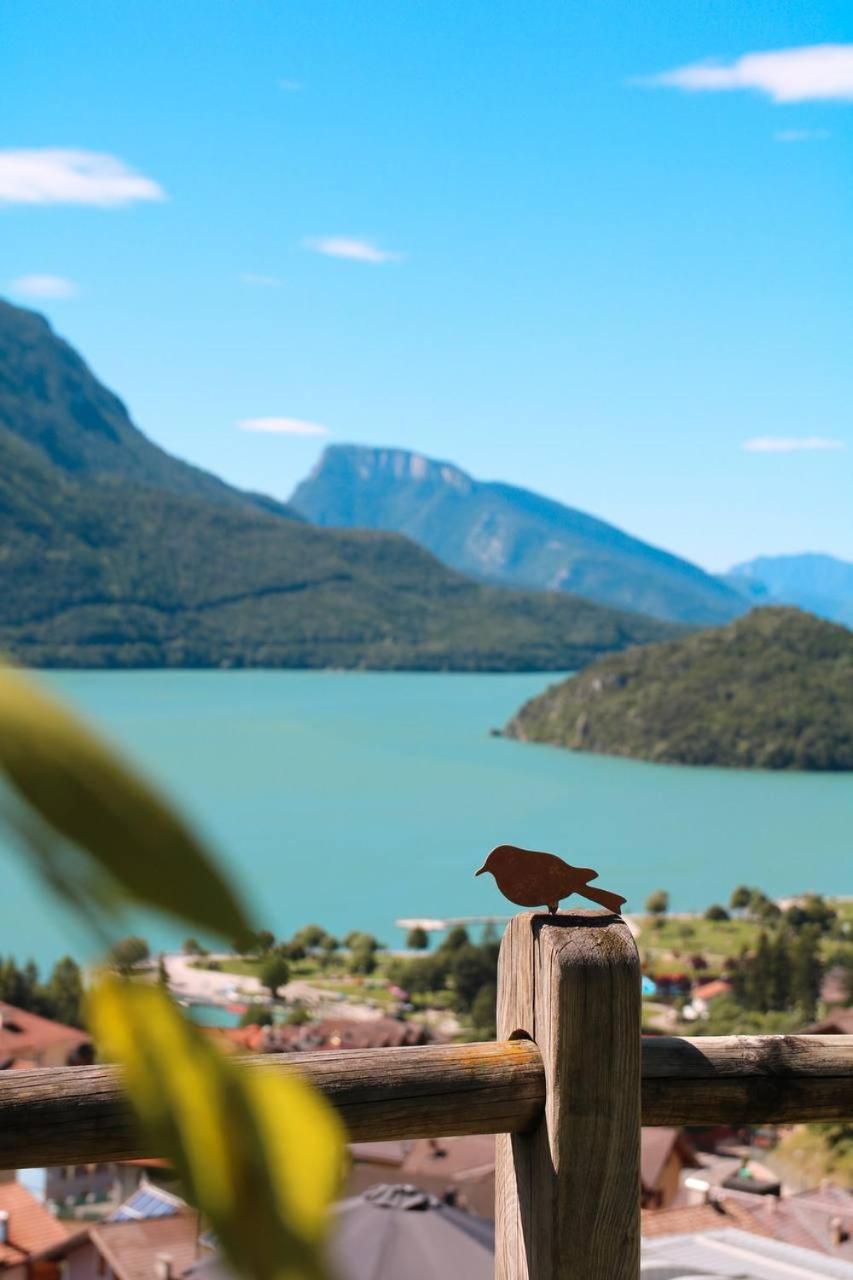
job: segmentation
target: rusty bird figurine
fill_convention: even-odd
[[[594,870],[573,867],[558,856],[545,852],[527,850],[511,845],[499,845],[490,852],[484,864],[475,874],[492,873],[503,896],[514,903],[527,907],[546,905],[551,914],[557,913],[560,900],[576,892],[601,906],[618,915],[626,898],[602,889],[590,887],[589,882],[597,878],[598,873]]]

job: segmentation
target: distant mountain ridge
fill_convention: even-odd
[[[601,520],[527,490],[501,483],[478,481],[454,465],[400,449],[335,444],[327,448],[309,477],[296,488],[288,504],[312,522],[328,527],[368,528],[399,532],[415,540],[447,564],[464,573],[501,585],[572,592],[601,603],[683,623],[719,622],[743,613],[748,606],[739,592],[693,564],[643,542]]]
[[[226,504],[255,506],[300,519],[274,499],[239,491],[208,472],[175,458],[157,446],[134,426],[122,401],[101,384],[77,352],[55,332],[41,315],[0,300],[0,425],[43,455],[44,460],[71,478],[100,480],[120,478],[168,492],[201,497]]]
[[[0,652],[32,666],[107,667],[369,667],[378,669],[497,670],[571,669],[604,652],[673,634],[665,624],[565,596],[508,591],[474,584],[398,534],[313,528],[274,501],[242,492],[160,450],[133,426],[121,401],[101,385],[74,350],[34,313],[0,303]]]
[[[726,581],[758,602],[794,605],[829,619],[853,626],[853,564],[823,553],[802,553],[788,555],[759,557],[733,567],[726,576]]]

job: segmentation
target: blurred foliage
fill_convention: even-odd
[[[106,978],[93,992],[89,1005],[90,1025],[107,1058],[121,1063],[128,1091],[147,1134],[156,1141],[156,1149],[172,1160],[189,1197],[207,1212],[223,1250],[239,1274],[248,1274],[258,1280],[324,1276],[319,1254],[325,1231],[327,1205],[339,1190],[343,1168],[343,1131],[334,1113],[298,1075],[267,1069],[239,1070],[180,1014],[175,1005],[158,989]]]
[[[661,889],[651,892],[646,901],[645,906],[646,912],[652,915],[659,916],[665,915],[669,908],[669,895],[666,890]]]
[[[187,1196],[206,1215],[235,1271],[251,1280],[321,1280],[324,1274],[321,1249],[328,1205],[340,1187],[344,1147],[340,1122],[326,1102],[296,1075],[239,1070],[174,1005],[163,986],[105,976],[89,995],[87,1019],[107,1059],[119,1062],[149,1150],[170,1157],[181,1175]],[[213,933],[231,937],[247,935],[250,925],[233,891],[185,824],[81,723],[17,673],[0,669],[0,774],[7,785],[0,795],[1,813],[47,883],[104,934],[123,904],[134,902],[159,908]],[[113,943],[112,964],[129,971],[149,951],[144,939],[130,937]],[[70,961],[55,969],[45,990],[71,1002],[76,988]],[[35,969],[27,968],[20,994],[43,999]],[[18,975],[6,965],[0,976],[14,985]]]
[[[841,1187],[850,1188],[853,1184],[853,1124],[848,1123],[802,1125],[785,1135],[774,1153],[774,1162],[784,1174],[804,1185],[817,1185],[826,1177]]]
[[[8,667],[0,670],[0,771],[18,804],[5,804],[3,814],[20,840],[24,841],[45,882],[93,922],[114,916],[127,900],[159,909],[226,936],[239,933],[249,927],[242,905],[194,834],[160,797],[109,749],[78,718]]]
[[[791,608],[761,608],[725,627],[703,631],[672,642],[633,649],[601,659],[579,675],[552,688],[523,706],[507,727],[508,735],[577,749],[665,762],[773,769],[853,770],[853,631]]]
[[[121,973],[127,974],[135,967],[143,964],[150,959],[151,952],[148,942],[142,937],[135,935],[129,935],[114,942],[109,948],[107,954],[107,963]]]
[[[258,976],[260,981],[269,991],[272,998],[276,999],[279,988],[288,983],[290,976],[290,966],[287,959],[281,953],[271,952],[262,961]]]

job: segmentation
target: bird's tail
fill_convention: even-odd
[[[615,914],[620,914],[622,905],[626,902],[625,898],[597,887],[585,885],[575,891],[580,894]]]

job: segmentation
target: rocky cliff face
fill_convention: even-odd
[[[292,495],[291,505],[309,519],[324,526],[373,528],[404,533],[460,572],[503,585],[572,592],[615,607],[627,608],[670,620],[695,623],[724,621],[745,611],[748,604],[739,592],[688,562],[645,543],[600,520],[526,490],[503,484],[480,482],[453,465],[403,450],[334,445],[326,450],[316,468]]]

